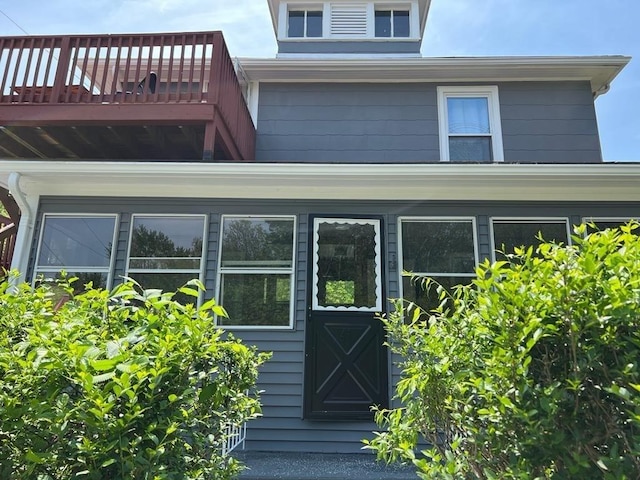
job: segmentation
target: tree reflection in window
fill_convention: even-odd
[[[174,291],[193,278],[199,278],[201,273],[205,217],[201,215],[181,216],[150,216],[134,215],[128,266],[128,276],[140,283],[144,289],[155,288],[165,291]],[[182,302],[193,303],[195,298],[179,294],[175,298]]]

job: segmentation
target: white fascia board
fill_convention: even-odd
[[[526,165],[516,164],[356,164],[226,163],[205,164],[189,163],[50,161],[25,161],[3,160],[0,164],[0,184],[6,185],[11,172],[20,173],[20,187],[27,196],[81,196],[272,199],[402,200],[555,201],[640,201],[640,164]]]
[[[382,58],[372,54],[369,58],[348,59],[290,58],[260,59],[240,58],[240,62],[250,81],[265,82],[316,82],[320,81],[339,82],[440,82],[559,81],[590,81],[593,93],[603,92],[630,60],[628,56],[608,56],[520,57],[482,57]]]

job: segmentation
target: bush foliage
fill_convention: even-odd
[[[396,311],[384,320],[393,352],[403,355],[402,376],[396,389],[401,408],[376,412],[376,419],[387,431],[379,434],[368,444],[382,459],[413,461],[421,478],[529,479],[534,478],[575,479],[640,479],[640,238],[632,233],[637,224],[584,236],[584,228],[578,228],[571,247],[544,243],[536,249],[519,249],[504,262],[482,263],[472,286],[456,289],[450,296],[441,290],[441,306],[429,313],[397,300]]]
[[[21,285],[16,292],[5,282],[0,287],[0,479],[230,479],[240,468],[236,461],[220,453],[226,425],[237,425],[260,414],[258,396],[245,393],[255,385],[258,366],[267,358],[213,327],[212,313],[223,315],[225,311],[211,300],[198,309],[191,304],[183,305],[173,300],[175,294],[152,290],[142,291],[136,283],[128,282],[108,291],[91,288],[65,302],[56,302],[51,287]],[[197,296],[202,285],[194,280],[178,291],[183,295]],[[73,289],[67,285],[62,287],[71,297]]]

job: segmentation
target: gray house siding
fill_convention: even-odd
[[[256,159],[260,162],[274,162],[431,163],[440,161],[436,87],[441,84],[426,83],[377,84],[373,83],[277,84],[262,83],[260,87],[258,113]],[[588,82],[547,83],[543,82],[498,83],[505,161],[520,163],[591,163],[602,161],[593,99]]]
[[[411,54],[419,55],[421,43],[420,41],[389,41],[389,38],[384,41],[347,41],[343,40],[335,41],[278,41],[278,53],[299,54],[390,54],[396,55]]]
[[[386,296],[395,297],[400,294],[397,217],[420,216],[472,216],[476,218],[481,259],[489,257],[491,250],[489,224],[491,216],[530,217],[567,217],[576,224],[583,217],[640,217],[640,203],[570,203],[559,205],[549,202],[410,202],[338,201],[284,201],[170,199],[156,198],[106,198],[42,197],[32,250],[32,272],[43,213],[119,213],[115,269],[115,275],[122,275],[125,270],[132,214],[156,213],[177,214],[207,214],[209,220],[205,264],[205,283],[209,296],[215,291],[221,214],[295,215],[297,219],[296,269],[294,295],[295,314],[293,330],[235,330],[233,334],[261,350],[273,352],[273,358],[261,368],[258,387],[263,391],[263,417],[248,424],[247,449],[270,451],[361,452],[361,439],[371,437],[376,426],[370,422],[311,421],[302,419],[305,329],[307,315],[309,215],[381,215],[385,223],[386,273]],[[399,358],[392,358],[390,383],[398,382],[399,371],[395,364]]]

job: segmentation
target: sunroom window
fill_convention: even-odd
[[[144,289],[160,289],[164,291],[174,291],[192,279],[201,279],[203,264],[203,250],[205,223],[205,215],[177,215],[173,216],[157,215],[133,215],[131,237],[127,270],[127,275],[137,281]],[[194,303],[194,298],[181,295],[177,295],[176,299],[183,302]]]
[[[388,9],[386,10],[376,10],[374,15],[375,19],[375,37],[410,37],[410,18],[408,9],[402,10],[394,10]]]
[[[547,242],[563,243],[566,246],[569,242],[569,226],[568,219],[564,218],[548,219],[520,219],[494,218],[491,222],[494,250],[494,259],[505,259],[504,254],[513,254],[516,247],[536,247],[541,243],[540,236]]]
[[[294,217],[223,216],[222,223],[218,286],[219,290],[218,299],[227,311],[229,318],[218,317],[217,321],[219,325],[240,327],[271,327],[290,328],[292,324],[294,256],[294,238],[295,222]]]
[[[78,291],[87,283],[92,282],[94,287],[106,288],[110,286],[110,276],[113,253],[114,238],[117,215],[62,215],[44,214],[34,275],[35,278],[55,279],[60,277],[60,272],[64,270],[68,277],[79,277],[74,285]]]
[[[431,278],[448,290],[457,285],[470,283],[475,276],[475,268],[477,264],[477,244],[474,218],[441,219],[437,218],[401,218],[400,223],[402,290],[402,298],[417,304],[427,311],[432,310],[440,303],[435,288],[425,291],[421,282],[412,276],[414,275]]]
[[[323,22],[322,11],[321,9],[297,9],[288,11],[288,23],[287,36],[290,38],[311,38],[322,37],[322,26]]]
[[[438,87],[438,106],[441,160],[455,162],[486,162],[503,161],[503,151],[498,90],[496,86],[466,87],[459,87]]]

